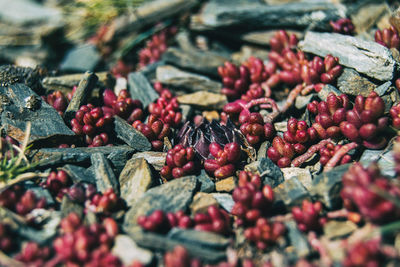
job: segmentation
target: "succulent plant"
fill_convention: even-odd
[[[152,146],[152,150],[157,151],[162,151],[162,150],[164,146],[164,138],[169,136],[171,132],[170,126],[159,119],[155,115],[151,114],[148,118],[148,120],[147,124],[142,122],[138,120],[133,123],[132,126],[138,130],[151,142]]]
[[[393,221],[400,217],[400,210],[392,200],[400,197],[400,189],[391,183],[390,180],[380,174],[379,166],[375,163],[372,163],[368,168],[364,168],[361,164],[357,162],[344,174],[342,179],[343,183],[343,188],[341,192],[341,196],[345,207],[349,210],[358,210],[363,217],[375,223],[381,223]]]
[[[344,34],[351,35],[354,33],[355,29],[355,27],[350,18],[341,18],[335,21],[330,21],[330,24],[334,32]]]
[[[255,226],[245,229],[244,234],[245,238],[251,242],[255,243],[256,247],[260,250],[265,250],[269,248],[276,243],[278,239],[282,237],[286,232],[286,228],[284,224],[280,222],[270,222],[265,218],[258,218],[255,223]]]
[[[373,91],[366,98],[360,95],[356,97],[353,109],[346,111],[346,120],[340,123],[340,129],[343,135],[351,141],[359,143],[368,148],[373,149],[379,149],[387,144],[387,139],[384,133],[388,123],[388,117],[384,116],[385,104],[382,98]]]
[[[392,24],[390,27],[382,30],[377,30],[375,33],[375,41],[380,44],[386,47],[399,49],[400,45],[400,38],[398,32],[395,27]]]
[[[317,201],[318,202],[313,203],[307,200],[303,200],[301,207],[295,207],[292,209],[292,213],[295,220],[299,229],[304,232],[312,231],[316,231],[318,232],[322,230],[322,226],[326,223],[327,219],[321,215],[322,210],[322,206],[321,202]]]
[[[67,107],[69,103],[69,101],[65,95],[60,91],[56,91],[46,96],[42,96],[43,99],[54,108],[57,110],[60,115],[64,115],[63,114]]]
[[[185,148],[181,145],[178,144],[167,152],[166,161],[166,165],[161,169],[160,173],[165,179],[179,178],[183,176],[194,174],[198,169],[199,164],[194,150],[192,147]]]
[[[209,149],[210,153],[214,158],[204,160],[204,169],[211,175],[217,179],[221,179],[226,178],[233,175],[238,166],[240,162],[242,152],[239,144],[234,142],[227,144],[222,148],[218,143],[214,142],[209,145]]]

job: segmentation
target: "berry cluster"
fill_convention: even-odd
[[[106,133],[111,131],[110,130],[113,115],[110,113],[104,113],[102,109],[98,107],[95,108],[92,104],[84,105],[76,112],[75,118],[71,120],[72,130],[78,135],[84,135],[85,141],[89,147],[95,147],[102,146],[108,144],[109,138],[109,134]]]
[[[179,108],[179,104],[177,98],[173,96],[171,92],[167,89],[163,87],[161,83],[157,82],[154,85],[155,91],[159,92],[160,96],[155,103],[151,103],[148,108],[150,114],[153,114],[155,117],[160,119],[163,123],[167,124],[171,127],[175,128],[180,124],[182,119],[182,115]]]
[[[165,213],[158,209],[148,216],[139,216],[137,222],[142,228],[148,231],[162,233],[168,232],[171,228],[176,227],[187,229],[194,227],[195,230],[213,232],[221,234],[228,234],[230,231],[230,218],[227,212],[214,206],[209,206],[207,212],[208,213],[196,213],[192,219],[182,211],[174,213]]]
[[[164,258],[164,263],[165,267],[199,267],[203,266],[199,260],[195,259],[191,259],[185,247],[181,246],[176,246],[173,250],[165,253]]]
[[[346,257],[342,263],[344,267],[351,267],[372,266],[382,266],[382,264],[385,260],[385,256],[380,250],[380,243],[378,239],[374,239],[367,241],[361,241],[353,245],[347,250]]]
[[[58,257],[64,263],[68,265],[103,266],[123,266],[119,259],[111,254],[110,252],[114,239],[118,233],[118,225],[113,219],[109,218],[104,219],[102,224],[98,224],[96,223],[89,226],[83,225],[78,216],[74,213],[70,213],[67,217],[62,220],[61,225],[61,230],[63,234],[55,239],[53,242],[53,247]]]
[[[170,212],[165,214],[162,210],[156,210],[148,216],[139,216],[137,220],[138,224],[145,230],[153,232],[164,233],[168,232],[171,228],[176,227],[187,229],[193,226],[193,222],[189,216],[185,215],[183,211],[179,211],[175,213]]]
[[[41,183],[43,187],[48,189],[51,193],[53,195],[60,199],[62,198],[63,194],[63,189],[67,188],[71,181],[70,180],[68,175],[65,171],[61,170],[59,171],[52,171],[48,176],[45,182]]]
[[[383,30],[377,30],[375,33],[375,41],[380,44],[386,47],[399,49],[400,47],[400,39],[399,34],[395,27],[391,25],[390,28],[387,28]]]
[[[277,136],[273,139],[272,146],[268,148],[267,153],[268,157],[281,168],[290,166],[292,160],[295,155],[300,155],[306,152],[307,148],[309,144],[314,142],[319,138],[314,128],[308,127],[305,121],[299,121],[294,118],[290,118],[287,123],[287,131],[283,133],[283,137]]]
[[[345,207],[349,210],[358,210],[365,218],[377,223],[386,223],[397,219],[400,215],[400,209],[390,200],[381,195],[383,194],[387,194],[390,198],[400,198],[400,189],[391,183],[387,178],[382,176],[376,163],[372,164],[366,169],[359,163],[355,163],[343,176],[342,180],[343,184],[341,195]]]
[[[126,120],[130,124],[137,120],[141,120],[144,114],[143,111],[143,107],[142,103],[138,100],[133,100],[130,96],[129,92],[126,90],[121,90],[117,97],[112,90],[106,89],[103,94],[103,101],[105,106],[102,109],[104,113],[108,113],[112,115],[116,115]]]
[[[21,262],[27,264],[25,265],[35,267],[44,266],[51,256],[51,251],[49,247],[40,247],[37,243],[33,242],[28,242],[23,245],[21,252],[15,256],[16,259]]]
[[[135,121],[132,125],[135,129],[139,130],[142,134],[146,136],[146,138],[150,141],[152,146],[152,150],[157,151],[162,151],[164,146],[164,138],[169,136],[171,131],[169,124],[164,123],[162,120],[158,119],[155,115],[151,114],[148,118],[148,122],[147,123],[143,123],[139,120]]]
[[[45,208],[47,204],[45,197],[37,198],[33,191],[29,190],[25,191],[23,187],[19,185],[15,185],[7,189],[0,194],[0,205],[21,215],[25,215],[37,208]]]
[[[311,127],[314,128],[320,139],[333,138],[337,138],[341,136],[340,127],[339,128],[340,123],[346,120],[346,113],[351,107],[351,105],[347,95],[343,94],[337,97],[334,93],[329,93],[326,101],[319,101],[321,102],[314,101],[308,104],[307,108],[311,113],[316,115],[315,122]]]
[[[112,188],[109,188],[103,193],[98,192],[94,194],[93,195],[90,200],[91,201],[86,201],[85,205],[86,209],[91,211],[97,213],[109,214],[120,210],[124,210],[126,208],[126,204],[123,199],[117,196],[117,195]],[[91,190],[87,190],[86,193],[90,193]]]
[[[219,67],[218,70],[219,75],[222,77],[223,86],[221,93],[225,94],[229,99],[235,99],[239,98],[242,94],[246,92],[250,84],[250,74],[248,68],[244,66],[239,67],[234,64],[230,62],[225,62],[224,65]]]
[[[241,171],[239,175],[239,186],[234,189],[232,196],[235,203],[232,209],[231,214],[237,216],[236,221],[236,225],[252,225],[260,218],[267,215],[267,213],[270,209],[274,200],[274,194],[272,189],[269,185],[261,186],[261,180],[259,176],[245,171]]]
[[[301,207],[293,207],[292,212],[294,218],[297,223],[299,229],[304,232],[312,231],[316,231],[318,232],[322,230],[322,226],[326,223],[326,218],[321,216],[322,208],[322,204],[318,201],[314,203],[307,200],[303,200]]]
[[[355,27],[350,18],[341,18],[336,21],[330,21],[330,24],[334,32],[348,35],[352,35],[354,33]]]
[[[258,218],[256,221],[254,226],[249,228],[245,229],[244,234],[247,240],[256,244],[256,247],[260,250],[267,250],[270,246],[275,244],[279,238],[283,236],[286,232],[286,228],[284,224],[280,222],[270,222],[265,218]]]
[[[361,143],[366,147],[372,149],[379,149],[383,147],[387,144],[387,139],[383,133],[387,126],[388,122],[388,117],[384,116],[385,104],[382,98],[378,96],[376,92],[372,91],[366,98],[360,95],[355,98],[354,108],[346,112],[346,120],[340,123],[340,129],[343,135],[353,142]]]
[[[174,148],[169,150],[166,157],[166,165],[162,168],[161,173],[162,177],[167,178],[165,179],[179,178],[186,175],[194,174],[198,170],[197,165],[195,152],[193,148],[191,147],[186,148],[178,144]]]
[[[169,39],[177,33],[178,29],[177,27],[170,27],[163,30],[158,33],[153,35],[149,41],[147,41],[145,47],[138,52],[139,59],[138,68],[142,68],[149,64],[156,62],[160,59],[162,55],[167,49],[168,45],[167,43]]]
[[[230,221],[230,217],[228,213],[224,210],[215,206],[209,206],[206,213],[199,213],[195,214],[193,220],[195,225],[194,229],[201,231],[215,232],[216,233],[225,235],[230,233],[231,231]]]
[[[284,50],[290,49],[294,49],[297,46],[298,40],[297,36],[294,34],[290,34],[290,35],[284,30],[278,30],[270,41],[270,46],[272,51],[274,51],[278,53],[280,53]]]
[[[211,175],[217,179],[222,179],[234,175],[237,165],[240,161],[241,155],[241,149],[239,144],[234,142],[226,144],[223,149],[218,143],[213,142],[209,145],[209,149],[210,153],[215,159],[206,159],[204,163],[204,169]]]
[[[69,103],[69,101],[61,91],[56,91],[46,96],[42,96],[43,100],[44,100],[54,108],[58,111],[58,113],[62,116],[67,107]]]
[[[398,104],[390,108],[390,115],[392,119],[392,125],[395,129],[399,130],[400,128],[400,104]]]

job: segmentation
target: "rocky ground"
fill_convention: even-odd
[[[355,1],[195,0],[114,1],[4,0],[0,2],[0,126],[0,266],[163,266],[170,267],[203,266],[400,266],[400,140],[397,136],[400,128],[400,34],[400,12],[398,1]]]

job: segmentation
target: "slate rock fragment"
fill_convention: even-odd
[[[151,149],[151,144],[145,136],[124,120],[118,116],[114,116],[114,120],[113,122],[114,126],[114,130],[116,134],[117,138],[121,139],[123,141],[128,145],[136,150],[141,151],[147,151]]]
[[[338,78],[337,82],[339,90],[343,93],[355,96],[360,95],[367,97],[371,91],[373,91],[377,86],[366,78],[362,76],[356,71],[354,69],[344,68],[343,72],[342,73]]]
[[[138,72],[133,72],[128,75],[128,89],[132,99],[137,99],[141,101],[145,109],[150,103],[151,103],[155,101],[159,96],[158,94],[148,80],[142,73]]]
[[[31,134],[29,140],[30,143],[38,141],[50,142],[50,139],[55,140],[62,138],[66,140],[73,140],[75,137],[75,133],[67,127],[58,112],[44,101],[42,101],[40,97],[28,87],[22,84],[15,84],[8,87],[0,87],[0,94],[3,100],[7,99],[7,102],[2,101],[1,110],[1,123],[6,129],[6,133],[20,142],[22,142],[25,135],[24,131],[28,121],[31,122]],[[34,100],[35,98],[38,102],[34,103],[30,103],[30,100]]]
[[[339,58],[339,63],[344,66],[351,68],[353,68],[359,72],[377,80],[384,81],[392,80],[398,67],[389,49],[373,41],[367,41],[360,38],[334,33],[320,33],[308,31],[305,36],[305,39],[299,43],[300,49],[306,52],[312,53],[319,56],[324,57],[329,54]]]
[[[96,46],[92,44],[84,44],[75,47],[68,51],[62,63],[61,62],[60,70],[66,72],[73,72],[78,73],[88,71],[94,71],[100,62],[101,58],[100,54],[97,50]]]
[[[323,172],[315,177],[312,183],[312,189],[310,192],[316,199],[320,201],[329,209],[334,209],[339,208],[341,201],[340,192],[342,185],[342,178],[343,174],[347,171],[351,164],[346,164],[335,167],[331,170],[327,172]]]
[[[186,210],[191,202],[194,193],[198,187],[198,183],[196,177],[190,176],[173,180],[159,186],[152,188],[143,194],[143,196],[139,199],[131,207],[125,216],[124,228],[128,231],[132,226],[137,225],[137,218],[141,215],[148,215],[159,208],[165,212],[175,212],[181,210]]]
[[[264,184],[267,184],[274,188],[283,182],[284,182],[284,177],[282,172],[280,168],[267,157],[262,157],[258,162],[258,164],[257,169]]]
[[[279,206],[280,205],[284,204],[287,208],[291,208],[295,206],[300,206],[303,200],[308,199],[306,200],[311,200],[311,197],[308,191],[298,179],[297,177],[293,177],[290,179],[285,181],[273,189],[275,197],[275,205]]]
[[[0,86],[7,87],[16,83],[20,83],[24,84],[31,89],[37,93],[40,94],[44,93],[42,85],[41,80],[44,70],[39,67],[37,67],[34,69],[27,67],[23,67],[11,65],[2,65],[0,68]]]
[[[165,66],[159,66],[156,71],[156,77],[158,81],[169,86],[176,87],[184,90],[187,92],[193,92],[206,91],[214,93],[218,93],[221,91],[222,85],[221,83],[212,80],[205,76],[184,71],[181,70],[172,66],[167,65]]]
[[[81,106],[87,103],[87,99],[91,91],[96,85],[98,81],[98,77],[94,73],[87,71],[84,75],[77,88],[69,104],[68,105],[67,109],[65,111],[64,116],[65,120],[69,122],[70,120],[74,118],[75,114],[79,109]]]
[[[149,250],[141,248],[127,235],[120,234],[116,236],[114,241],[114,245],[111,251],[113,255],[114,255],[121,259],[124,265],[129,266],[135,260],[147,266],[147,265],[151,264],[154,259],[154,254]]]
[[[284,222],[288,232],[288,235],[291,245],[294,246],[294,249],[298,257],[302,258],[305,257],[311,253],[311,248],[309,244],[306,236],[299,230],[295,221],[291,220],[291,221]]]
[[[111,187],[118,196],[120,192],[119,185],[118,181],[113,172],[109,162],[105,156],[101,153],[95,153],[91,155],[91,160],[96,181],[96,184],[97,190],[103,193]]]
[[[71,164],[65,164],[61,169],[65,171],[74,183],[83,182],[91,183],[95,184],[95,179],[94,174],[90,168],[83,167]]]
[[[166,155],[167,153],[166,152],[146,151],[145,152],[141,152],[135,153],[132,157],[132,159],[140,159],[142,158],[146,160],[156,171],[160,171],[165,164]]]
[[[187,244],[193,244],[198,245],[202,247],[214,250],[224,250],[229,244],[229,239],[226,238],[218,234],[210,232],[203,231],[199,231],[192,229],[188,229],[174,228],[168,233],[167,237],[173,240],[180,241],[184,246]]]

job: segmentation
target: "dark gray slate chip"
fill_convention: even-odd
[[[105,155],[111,162],[113,166],[121,166],[120,168],[122,169],[135,150],[128,146],[115,146],[111,147],[107,146],[101,147],[89,147],[67,148],[44,148],[32,151],[30,156],[34,156],[35,160],[41,160],[41,164],[38,166],[42,167],[66,164],[67,163],[75,164],[84,163],[91,163],[90,158],[92,154],[97,153],[101,153]]]
[[[96,85],[98,81],[98,78],[94,73],[87,71],[84,75],[79,84],[64,114],[65,121],[69,121],[73,119],[76,113],[82,105],[86,104],[88,96],[89,96],[91,91]]]
[[[201,184],[200,187],[200,192],[210,193],[211,192],[215,191],[215,184],[208,175],[205,171],[206,170],[202,169],[200,175],[196,177]]]
[[[63,169],[67,173],[74,183],[83,182],[85,182],[95,184],[95,180],[94,173],[92,172],[90,168],[87,168],[75,165],[70,164],[66,164],[60,169]]]
[[[117,137],[123,141],[128,145],[136,150],[141,151],[149,151],[151,148],[151,144],[145,136],[140,132],[121,118],[117,116],[114,116],[114,129]]]
[[[118,196],[120,192],[118,180],[113,172],[109,162],[107,158],[101,153],[95,153],[91,155],[91,160],[96,181],[96,184],[97,190],[103,193],[109,188],[113,188],[114,191]]]
[[[174,240],[163,235],[147,232],[142,231],[140,227],[136,226],[137,227],[131,227],[129,231],[127,230],[129,235],[139,246],[147,248],[154,250],[169,251],[174,249],[178,245],[183,245],[187,249],[190,256],[194,258],[197,258],[205,262],[214,264],[222,261],[226,259],[226,254],[224,250],[219,250],[207,248],[195,243],[187,242],[178,240]]]
[[[154,211],[159,209],[168,212],[175,212],[181,210],[186,210],[189,205],[198,186],[198,182],[195,176],[189,176],[176,179],[156,187],[149,189],[129,210],[125,216],[124,228],[127,232],[132,226],[137,225],[137,217],[141,215],[149,215]]]
[[[278,206],[284,204],[287,208],[291,208],[295,206],[300,206],[303,200],[307,199],[310,200],[311,198],[310,194],[300,181],[295,176],[290,179],[285,181],[281,184],[273,189],[275,197],[275,204]]]
[[[195,230],[191,229],[174,228],[168,233],[167,237],[173,240],[180,241],[183,245],[188,244],[192,244],[200,246],[204,248],[208,248],[214,250],[224,250],[229,244],[229,239],[215,233]]]
[[[157,92],[154,89],[146,77],[142,73],[138,72],[133,72],[135,73],[130,73],[128,76],[128,88],[132,99],[137,99],[141,101],[144,107],[146,107],[151,103],[155,101],[159,96]]]
[[[0,95],[8,99],[8,103],[1,103],[1,124],[7,127],[7,134],[19,141],[23,140],[26,124],[29,120],[32,124],[31,131],[30,142],[48,139],[49,138],[61,137],[66,138],[75,138],[75,133],[67,127],[58,112],[44,101],[42,101],[40,97],[28,87],[22,84],[15,84],[8,87],[0,87]]]
[[[395,162],[393,156],[393,151],[391,150],[385,150],[387,151],[379,150],[372,150],[368,149],[363,152],[363,153],[360,159],[360,163],[365,167],[368,167],[373,161],[377,162],[382,174],[389,177],[394,178],[396,177],[395,166]]]
[[[77,214],[81,219],[83,215],[84,208],[82,205],[70,200],[68,196],[64,195],[62,200],[60,209],[62,218],[66,217],[69,213],[73,212]]]
[[[297,227],[297,225],[295,221],[292,220],[290,221],[285,222],[288,232],[288,235],[291,245],[295,247],[295,251],[298,257],[303,258],[310,254],[311,252],[311,248],[308,242],[307,238]]]
[[[73,72],[78,73],[88,71],[94,71],[99,63],[101,59],[100,55],[95,45],[89,44],[85,44],[73,48],[67,53],[60,67],[60,71]]]
[[[314,178],[312,184],[312,189],[310,193],[319,200],[329,209],[334,209],[339,208],[341,201],[340,192],[342,185],[342,178],[343,174],[347,171],[351,164],[347,164],[338,166],[327,172],[323,172]]]
[[[342,92],[335,87],[331,85],[327,84],[322,89],[318,94],[318,96],[321,100],[326,101],[326,100],[328,96],[331,92],[338,96],[342,94]]]
[[[338,8],[334,4],[321,2],[321,3],[306,2],[302,3],[291,3],[275,5],[270,5],[255,3],[250,3],[232,4],[232,2],[209,1],[204,7],[199,15],[193,16],[191,27],[194,29],[204,30],[209,29],[217,29],[223,27],[245,28],[247,31],[259,29],[267,27],[286,27],[305,28],[311,25],[318,29],[325,30],[329,29],[329,20],[336,20],[340,17]]]
[[[282,172],[280,168],[275,164],[267,157],[262,157],[259,161],[257,168],[260,175],[264,184],[268,184],[273,188],[284,182],[284,177]]]

